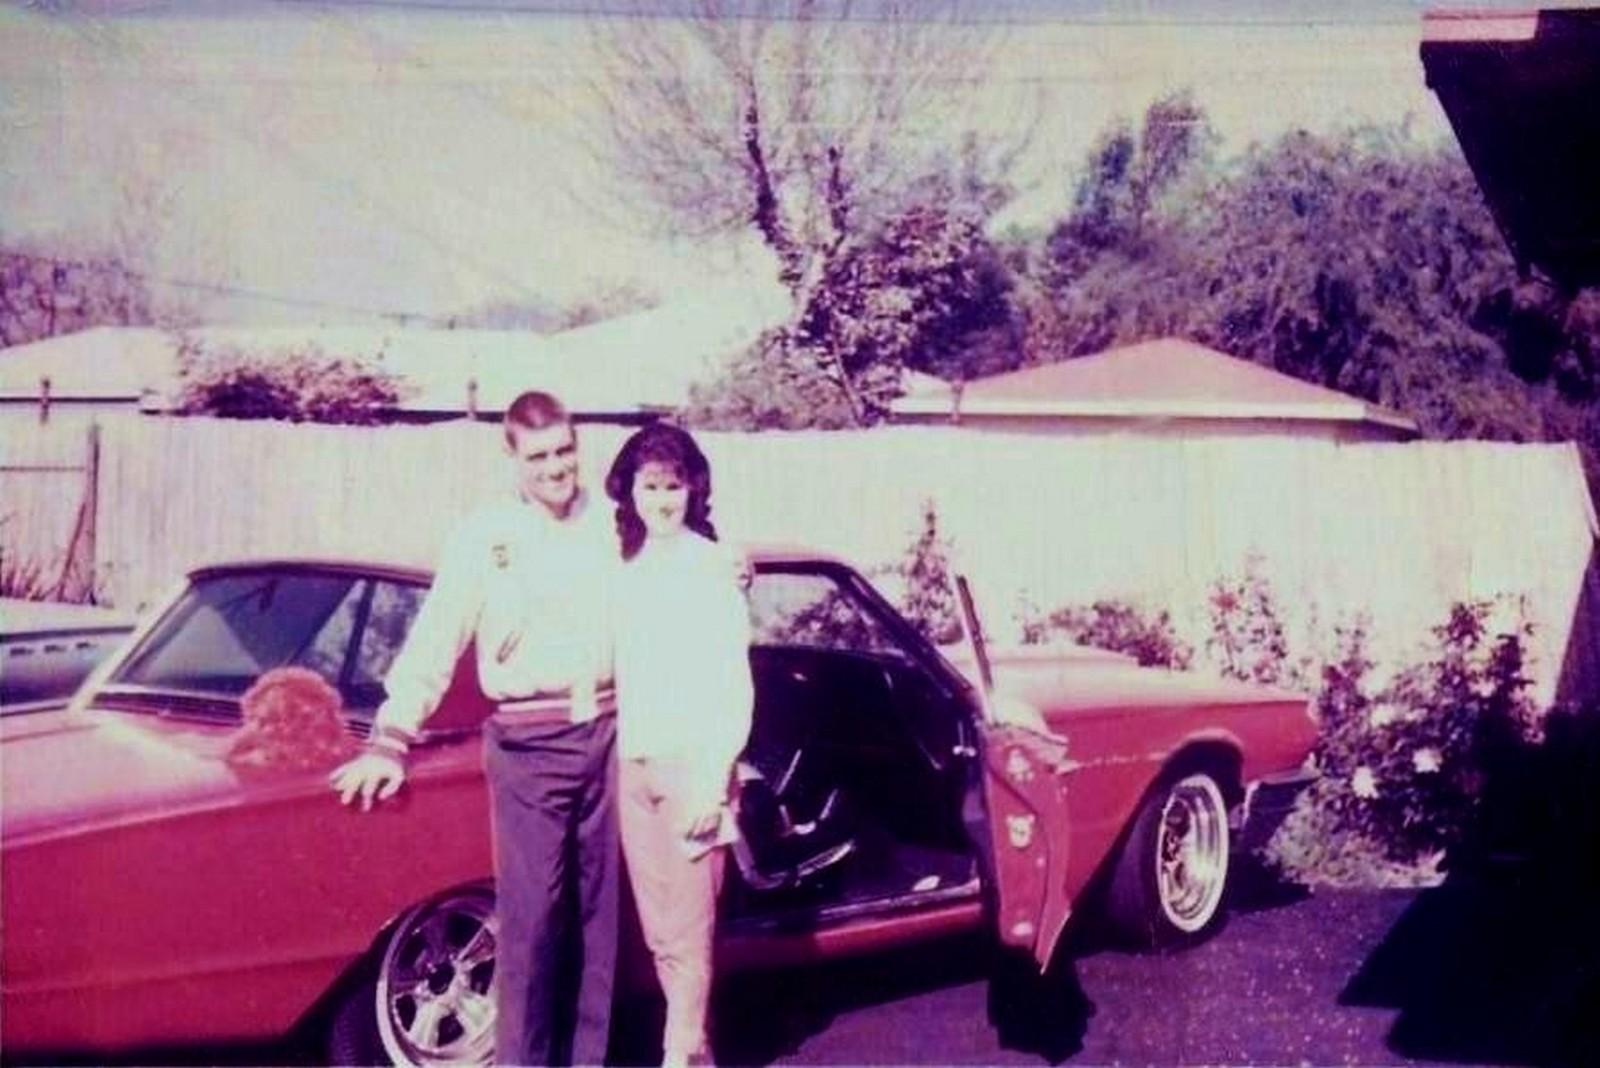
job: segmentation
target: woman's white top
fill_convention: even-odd
[[[749,660],[750,625],[747,603],[738,581],[739,559],[722,546],[686,529],[665,538],[651,536],[634,559],[623,563],[615,576],[613,615],[618,713],[617,741],[619,758],[668,760],[684,765],[696,781],[689,785],[704,808],[723,799],[732,766],[747,741],[754,697]]]

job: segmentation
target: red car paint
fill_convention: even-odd
[[[490,877],[489,830],[475,723],[487,710],[465,668],[435,723],[453,728],[446,737],[417,751],[402,795],[368,814],[339,805],[324,772],[239,772],[221,759],[234,728],[225,723],[121,709],[108,701],[4,721],[1,822],[5,1044],[8,1051],[129,1047],[277,1035],[289,1031],[404,910],[444,890]],[[996,666],[1000,703],[1041,715],[1056,738],[1015,720],[980,724],[994,875],[989,893],[908,905],[799,931],[732,933],[718,944],[721,969],[789,966],[978,928],[993,914],[999,939],[1048,961],[1079,897],[1170,758],[1197,743],[1240,765],[1240,783],[1299,769],[1316,735],[1302,696],[1142,670],[1119,657],[1054,653],[1002,658]],[[844,568],[840,562],[789,550],[751,557],[755,566]],[[333,565],[350,572],[423,582],[423,573],[348,562]],[[92,692],[115,667],[108,663],[87,688]]]

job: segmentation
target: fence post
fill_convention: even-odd
[[[71,537],[68,543],[53,596],[59,600],[80,593],[86,601],[93,602],[95,598],[96,540],[100,454],[100,425],[94,421],[87,430],[85,462],[81,469],[84,473],[83,493]],[[69,592],[69,586],[76,578],[82,589]]]
[[[92,602],[97,599],[98,556],[97,537],[98,504],[102,443],[102,428],[96,419],[89,424],[87,439],[87,451],[85,467],[84,508],[85,521],[83,547],[87,567],[86,578],[88,598]]]

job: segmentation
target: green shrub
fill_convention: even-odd
[[[1210,629],[1205,649],[1224,676],[1244,681],[1302,690],[1310,689],[1310,661],[1306,658],[1292,659],[1276,596],[1262,570],[1262,559],[1253,553],[1246,558],[1242,575],[1221,577],[1213,583],[1208,602]]]
[[[44,558],[21,555],[6,538],[7,530],[19,518],[14,514],[0,515],[0,596],[25,600],[83,603],[104,603],[104,572],[83,559],[80,542],[74,539],[71,549]]]
[[[695,429],[755,431],[809,429],[840,429],[859,425],[860,420],[852,410],[847,389],[820,354],[795,340],[786,329],[771,329],[746,351],[732,359],[717,378],[692,385],[688,403],[681,414],[685,423]]]
[[[939,533],[937,512],[932,500],[923,503],[921,530],[900,561],[889,570],[901,579],[900,612],[934,644],[948,644],[960,640],[963,630],[949,564],[950,542]]]
[[[301,352],[249,355],[230,350],[208,351],[190,338],[180,344],[179,357],[181,384],[177,407],[184,414],[205,414],[234,419],[265,419],[338,424],[369,425],[384,422],[399,403],[401,393],[398,379],[355,360],[327,357],[314,345]]]
[[[1042,643],[1058,635],[1080,644],[1133,656],[1140,665],[1185,670],[1192,665],[1193,649],[1176,635],[1169,612],[1163,610],[1152,614],[1129,600],[1101,599],[1088,606],[1065,606],[1043,615],[1028,606],[1019,616],[1024,644]]]
[[[45,600],[51,598],[59,584],[58,578],[37,559],[18,558],[15,552],[6,547],[0,546],[0,596],[28,600]],[[10,518],[0,519],[0,527]]]

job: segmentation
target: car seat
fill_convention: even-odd
[[[809,747],[795,748],[781,766],[748,756],[737,764],[739,837],[731,848],[742,879],[752,890],[769,891],[804,885],[838,865],[857,850],[846,797]]]

